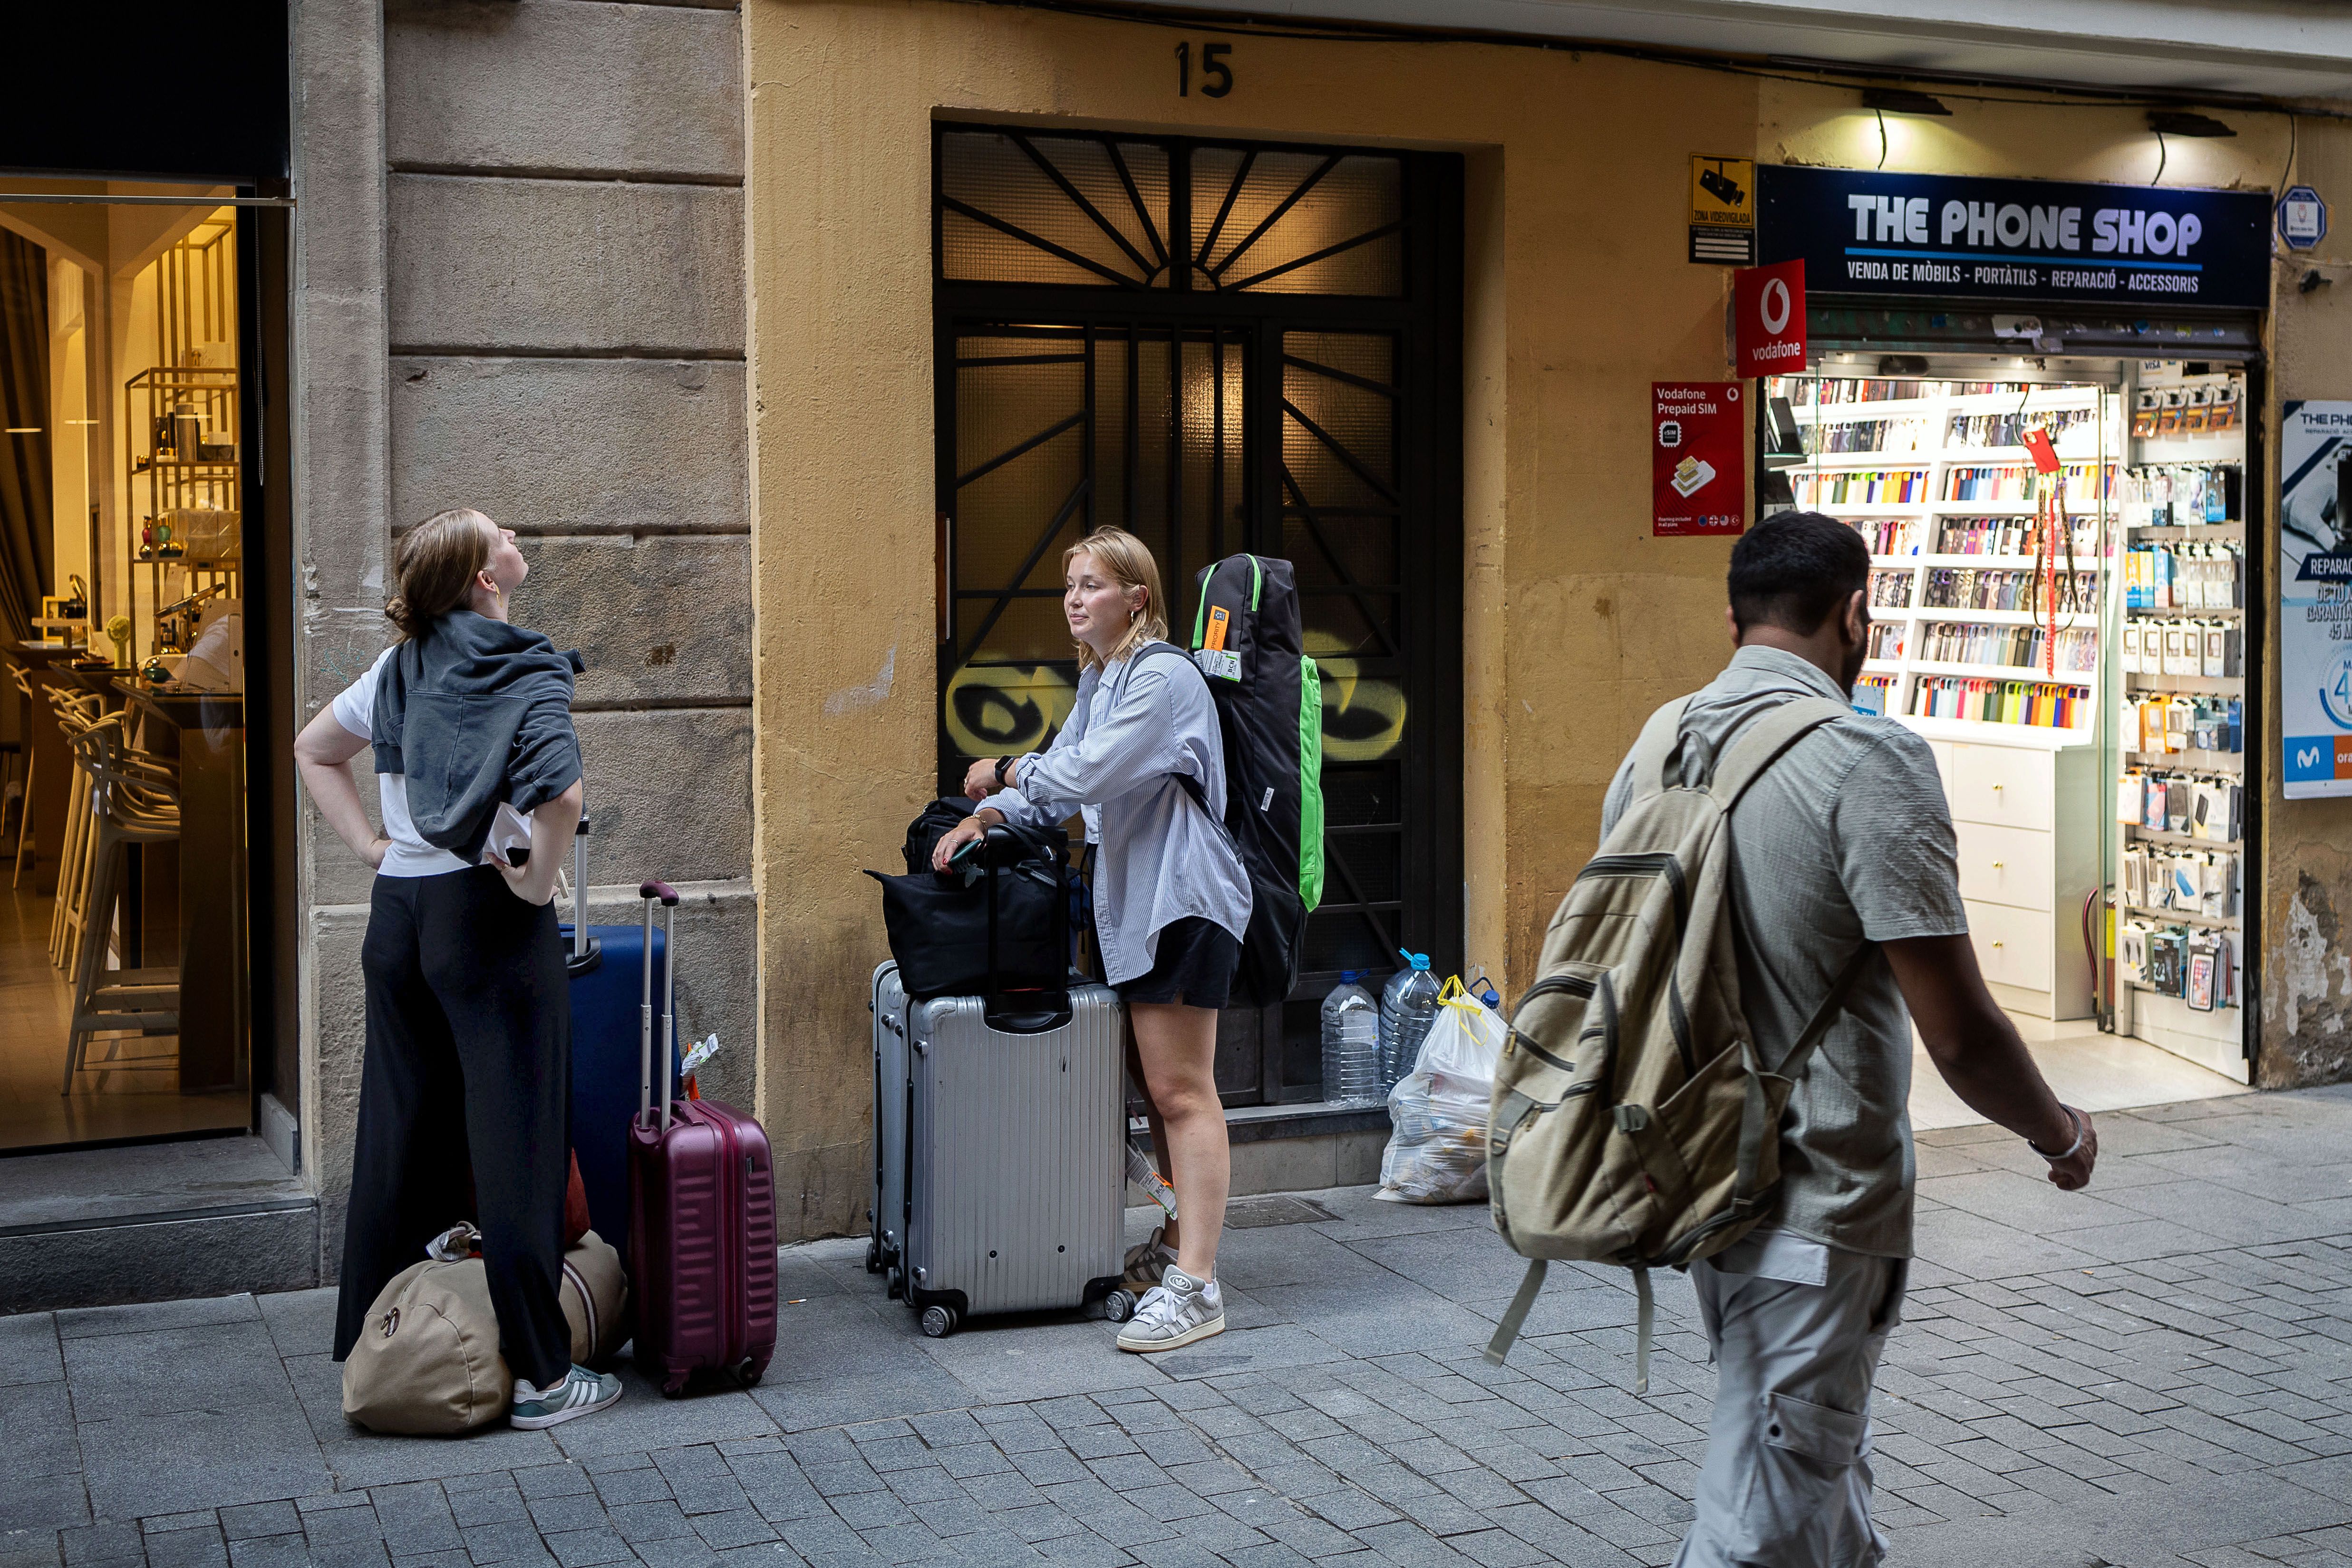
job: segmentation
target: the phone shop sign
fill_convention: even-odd
[[[1759,262],[1805,261],[1808,289],[1814,294],[2000,299],[2168,307],[2189,305],[2261,308],[2269,301],[2271,197],[2258,193],[1916,174],[1767,165],[1758,170]]]

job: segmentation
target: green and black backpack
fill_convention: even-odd
[[[1206,679],[1220,718],[1227,789],[1223,821],[1250,880],[1254,905],[1234,981],[1235,1004],[1265,1007],[1286,1001],[1297,975],[1306,917],[1320,902],[1324,875],[1320,674],[1303,651],[1301,618],[1292,564],[1287,560],[1241,554],[1202,570],[1192,659]],[[1155,643],[1138,651],[1130,668],[1156,651],[1181,654],[1171,643]],[[1186,777],[1185,786],[1206,808],[1197,782]]]

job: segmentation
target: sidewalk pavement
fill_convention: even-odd
[[[1114,1352],[1109,1324],[1058,1316],[975,1325],[932,1342],[862,1269],[862,1240],[786,1249],[781,1348],[763,1385],[667,1402],[632,1371],[616,1410],[540,1434],[496,1428],[465,1440],[377,1438],[345,1427],[330,1360],[328,1291],[0,1318],[0,1567],[541,1564],[1151,1564],[1155,1568],[1667,1563],[1687,1517],[1712,1385],[1686,1281],[1666,1278],[1652,1397],[1631,1395],[1633,1298],[1622,1271],[1558,1268],[1507,1369],[1488,1368],[1478,1354],[1521,1271],[1487,1228],[1484,1209],[1389,1206],[1360,1188],[1242,1202],[1222,1259],[1232,1330],[1186,1351],[1144,1359]],[[2090,1194],[2059,1195],[2017,1142],[1986,1126],[1922,1134],[1919,1259],[1876,1403],[1878,1504],[1899,1564],[2352,1565],[2352,1088],[2200,1102],[2100,1118],[2105,1156]]]

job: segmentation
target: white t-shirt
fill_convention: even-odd
[[[378,775],[383,832],[391,843],[378,874],[400,877],[427,877],[468,869],[468,863],[454,852],[425,842],[415,830],[409,809],[404,775]],[[357,737],[371,737],[373,710],[383,665],[397,652],[397,644],[382,653],[363,675],[334,698],[331,707],[338,723]],[[530,820],[501,805],[492,841],[529,841]],[[487,846],[479,864],[492,861]]]

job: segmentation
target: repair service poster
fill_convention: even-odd
[[[2352,479],[2352,401],[2284,402],[2281,444],[2281,549],[2278,585],[2284,790],[2289,799],[2352,795],[2352,517],[2347,517],[2346,484]]]

